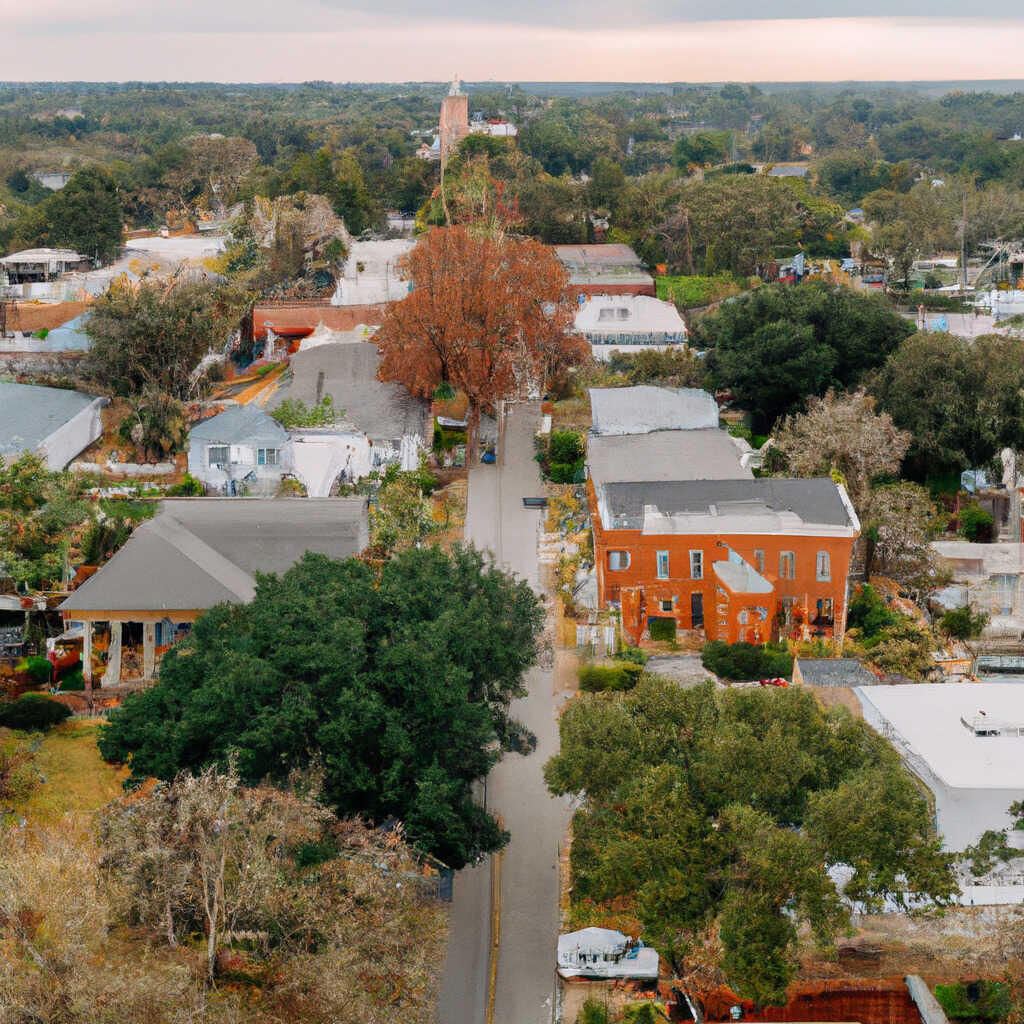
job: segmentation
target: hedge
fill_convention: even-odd
[[[649,618],[648,623],[649,633],[651,641],[674,641],[676,634],[676,623],[675,619],[665,618]]]
[[[53,677],[53,666],[49,659],[43,656],[37,655],[31,656],[27,659],[26,670],[34,685],[44,685],[49,683]]]
[[[585,665],[578,670],[579,687],[582,691],[591,693],[609,691],[622,691],[632,689],[636,684],[642,671],[642,666],[631,662],[620,662],[608,665]]]
[[[730,645],[722,641],[714,641],[704,645],[702,652],[702,663],[705,668],[721,678],[733,681],[746,681],[764,678],[791,677],[794,658],[784,644],[772,643],[761,646],[745,642]]]
[[[44,731],[68,718],[71,714],[70,709],[63,704],[40,694],[24,694],[14,702],[0,706],[0,725],[23,731]]]

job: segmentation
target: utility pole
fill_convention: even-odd
[[[967,223],[966,202],[966,188],[962,193],[962,216],[960,228],[961,240],[961,291],[966,294],[967,286],[966,242]]]

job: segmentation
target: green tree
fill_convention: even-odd
[[[982,612],[974,612],[968,604],[964,606],[944,612],[939,620],[938,626],[940,631],[947,636],[961,640],[968,640],[980,637],[989,620],[989,616]]]
[[[123,239],[123,214],[115,182],[107,172],[96,166],[77,171],[61,190],[49,196],[37,206],[29,209],[14,226],[11,246],[17,248],[43,246],[71,248],[83,255],[107,262],[118,256]]]
[[[689,165],[706,165],[724,162],[727,158],[731,141],[728,132],[699,132],[692,135],[682,135],[676,143],[673,152],[674,159],[678,167],[685,171]]]
[[[753,413],[758,429],[769,428],[778,416],[795,410],[810,395],[823,395],[830,388],[853,388],[869,369],[879,366],[914,329],[907,321],[893,312],[879,296],[867,296],[814,281],[795,286],[766,285],[742,296],[697,322],[693,335],[695,345],[711,348],[708,368],[717,386],[733,390],[739,404]],[[905,426],[889,408],[898,426]]]
[[[530,739],[508,713],[511,700],[522,695],[521,675],[534,661],[544,613],[529,587],[490,567],[474,549],[458,549],[451,556],[431,547],[404,551],[376,570],[357,560],[338,562],[310,554],[281,577],[262,576],[250,606],[220,606],[201,615],[188,638],[164,657],[157,686],[125,702],[99,740],[108,760],[129,762],[135,781],[153,775],[163,779],[235,756],[242,781],[283,780],[292,769],[322,763],[325,799],[341,816],[360,815],[377,824],[398,816],[412,842],[456,868],[501,846],[507,837],[496,821],[472,799],[472,784],[485,775],[504,749],[521,749]]]
[[[771,689],[718,691],[710,684],[686,691],[667,680],[646,676],[630,692],[587,694],[569,704],[560,720],[561,749],[545,766],[545,778],[552,793],[577,795],[582,803],[573,820],[572,919],[577,926],[599,922],[608,913],[635,915],[643,925],[643,936],[680,970],[704,944],[710,927],[719,927],[728,984],[760,1005],[782,1002],[796,968],[797,928],[809,924],[819,942],[827,946],[848,923],[848,913],[825,867],[848,859],[855,870],[852,892],[869,901],[912,891],[944,902],[955,890],[948,857],[940,852],[927,808],[895,752],[882,737],[841,709],[826,713],[807,692]],[[826,827],[820,821],[841,805]]]
[[[201,359],[211,352],[222,353],[247,306],[249,297],[236,288],[203,284],[169,285],[157,282],[142,282],[136,287],[113,287],[93,304],[86,328],[92,342],[89,354],[88,373],[95,382],[119,395],[137,396],[147,392],[160,392],[180,401],[200,395],[207,378],[198,370]]]

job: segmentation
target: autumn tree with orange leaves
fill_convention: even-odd
[[[415,289],[403,300],[392,306],[375,338],[382,355],[378,376],[382,380],[399,382],[414,394],[428,398],[447,388],[463,391],[469,402],[469,462],[476,461],[481,413],[501,400],[525,396],[532,388],[544,389],[548,383],[587,355],[587,345],[573,333],[573,307],[565,292],[567,274],[550,250],[537,242],[457,227],[434,229],[408,256],[409,273]]]

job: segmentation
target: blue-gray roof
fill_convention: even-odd
[[[50,330],[38,349],[45,351],[88,351],[91,345],[91,340],[84,330],[89,314],[83,313],[57,328]]]
[[[25,451],[37,449],[48,437],[96,400],[96,396],[63,389],[0,381],[0,457],[18,456]]]
[[[190,443],[263,445],[282,444],[287,440],[287,433],[284,428],[262,410],[249,405],[229,406],[224,412],[196,424],[190,434]]]

